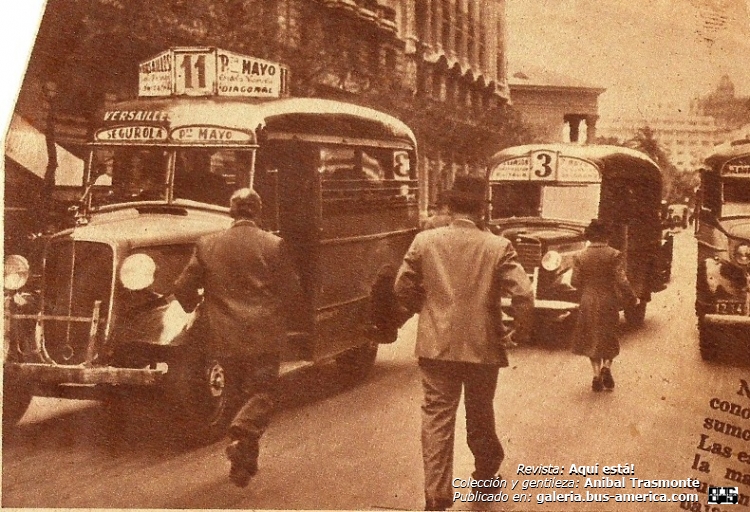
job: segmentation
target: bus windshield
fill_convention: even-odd
[[[722,216],[745,215],[750,215],[750,188],[747,179],[726,179],[723,184],[723,197]]]
[[[91,180],[94,186],[106,187],[106,193],[95,193],[94,199],[96,203],[103,203],[158,200],[166,200],[167,194],[167,185],[169,152],[163,148],[121,147],[98,148],[93,151]]]
[[[531,183],[527,182],[515,183],[504,182],[492,184],[492,219],[498,219],[516,217],[537,217],[587,222],[591,219],[597,217],[600,197],[600,184],[568,185]]]
[[[232,193],[235,189],[247,186],[252,165],[252,150],[244,149],[210,148],[181,148],[176,150],[174,186],[174,199],[186,199],[214,205],[227,206]]]
[[[183,199],[220,206],[227,206],[231,194],[236,188],[247,185],[252,165],[252,150],[217,148],[184,148],[170,149],[154,147],[119,146],[95,148],[92,160],[92,184],[96,186],[93,197],[94,204],[102,204],[141,201],[164,201],[168,200],[170,158],[174,157],[174,180],[173,199]]]

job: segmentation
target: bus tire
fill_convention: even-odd
[[[4,432],[8,433],[13,431],[22,417],[26,412],[33,396],[27,386],[19,382],[18,379],[6,373],[3,380],[2,427]]]
[[[628,306],[624,309],[624,313],[625,319],[628,324],[633,327],[637,327],[643,325],[645,319],[645,315],[647,307],[647,302],[641,300],[638,305],[634,306]]]
[[[716,330],[706,323],[703,319],[699,318],[698,324],[699,338],[699,347],[701,358],[705,361],[713,361],[717,359],[718,353],[718,334]]]
[[[206,444],[217,440],[225,435],[230,422],[240,406],[240,390],[230,362],[224,357],[218,354],[197,354],[195,350],[190,350],[177,361],[177,369],[170,365],[174,379],[170,384],[169,395],[169,414],[179,419],[178,431],[183,440],[190,444]]]
[[[335,359],[336,363],[344,378],[348,382],[355,382],[360,381],[367,377],[374,365],[377,355],[379,344],[375,342],[369,341],[368,343],[346,351],[339,355]]]

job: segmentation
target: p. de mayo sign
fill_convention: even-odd
[[[212,47],[186,47],[169,49],[139,64],[139,96],[171,96],[175,95],[198,96],[224,96],[266,98],[277,98],[288,94],[288,69],[280,64]]]

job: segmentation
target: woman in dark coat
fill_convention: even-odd
[[[585,231],[585,236],[590,242],[589,246],[575,256],[571,284],[581,291],[581,301],[572,352],[590,358],[594,374],[592,388],[595,392],[614,388],[614,381],[610,370],[613,359],[619,354],[619,343],[617,333],[620,305],[623,300],[627,304],[638,304],[638,300],[626,276],[624,254],[608,245],[608,230],[605,224],[595,218]]]

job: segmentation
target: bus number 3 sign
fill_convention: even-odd
[[[558,156],[556,152],[544,151],[536,151],[531,156],[531,169],[534,179],[547,180],[555,180],[558,160]]]

